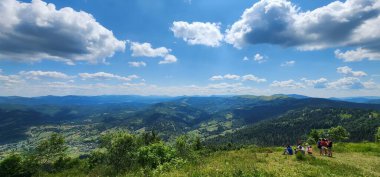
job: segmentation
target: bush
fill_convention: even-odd
[[[113,168],[117,173],[124,171],[130,170],[135,167],[137,160],[137,150],[139,146],[138,147],[137,139],[135,136],[125,132],[117,132],[119,133],[114,133],[110,135],[112,137],[107,141],[109,142],[104,142],[108,152],[108,162]]]
[[[23,173],[23,169],[22,160],[20,156],[18,155],[12,155],[4,159],[0,164],[0,176],[5,177],[13,177],[24,176]]]
[[[175,156],[175,151],[171,147],[167,146],[162,142],[158,142],[160,143],[149,144],[151,145],[140,147],[138,150],[138,161],[141,166],[144,167],[152,168],[153,169],[166,162],[170,162]]]
[[[298,151],[295,155],[297,160],[302,161],[306,160],[306,155],[300,151]]]
[[[345,128],[341,126],[336,126],[338,127],[333,127],[328,130],[329,137],[336,141],[341,141],[347,139],[348,139],[350,134],[349,133]]]

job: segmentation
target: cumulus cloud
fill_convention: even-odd
[[[291,79],[291,80],[282,81],[278,81],[276,80],[272,82],[270,86],[273,87],[286,88],[297,89],[301,88],[305,88],[305,85],[299,82],[297,82]]]
[[[212,89],[220,89],[233,88],[237,87],[242,86],[242,83],[235,83],[231,84],[227,83],[219,83],[217,84],[210,84],[206,87]]]
[[[338,73],[343,74],[349,76],[360,77],[367,76],[367,74],[365,72],[361,71],[353,71],[352,68],[351,68],[347,66],[342,66],[344,67],[339,67],[336,69]]]
[[[327,79],[322,77],[323,78],[321,78],[314,80],[310,80],[306,78],[302,78],[301,81],[305,82],[306,85],[309,86],[316,88],[326,88],[326,83],[327,85],[328,81]]]
[[[222,80],[224,79],[224,77],[220,75],[215,75],[217,76],[213,76],[209,79],[213,81]]]
[[[266,62],[267,57],[260,54],[261,53],[257,53],[253,56],[252,60],[260,64]],[[243,59],[243,61],[247,61],[250,60],[246,55]]]
[[[166,55],[164,58],[164,60],[162,60],[158,63],[161,64],[166,64],[173,63],[177,62],[177,58],[173,55],[169,54],[170,55]]]
[[[294,66],[295,62],[294,60],[290,60],[292,61],[287,61],[281,64],[281,65],[279,66],[286,67]]]
[[[378,51],[371,50],[367,49],[364,49],[359,47],[355,50],[350,50],[343,52],[340,50],[335,50],[335,57],[339,59],[341,59],[346,62],[350,62],[361,61],[366,59],[371,60],[380,60],[380,52]]]
[[[239,80],[240,78],[240,76],[238,75],[230,74],[226,74],[225,76],[224,74],[224,79],[235,80]]]
[[[129,66],[134,67],[145,67],[147,64],[145,62],[141,61],[137,62],[128,62]]]
[[[257,63],[261,63],[265,62],[264,56],[260,55],[262,54],[257,53],[254,57],[254,61],[259,62]]]
[[[192,45],[203,45],[213,47],[219,47],[223,39],[223,35],[220,31],[220,24],[207,22],[206,23],[200,22],[196,22],[190,23],[182,21],[175,21],[170,29],[174,33],[174,37],[181,38],[189,44]]]
[[[132,52],[132,56],[135,57],[152,57],[150,58],[156,57],[160,57],[164,59],[159,62],[159,64],[166,64],[173,63],[177,62],[177,58],[174,55],[170,54],[171,51],[172,50],[165,47],[153,48],[151,44],[149,43],[145,43],[131,42],[131,46],[130,49]]]
[[[239,80],[240,78],[240,76],[238,75],[231,74],[227,74],[223,76],[221,75],[212,76],[210,79],[210,80],[214,81],[227,79],[228,80]]]
[[[0,71],[0,86],[12,87],[13,86],[20,83],[25,82],[17,75],[3,75]]]
[[[228,80],[233,80],[250,81],[254,81],[259,83],[262,82],[266,82],[266,79],[264,78],[260,78],[254,75],[250,74],[242,76],[231,74],[227,74],[223,76],[221,75],[212,76],[209,80],[213,81]]]
[[[362,89],[366,88],[364,84],[360,81],[360,79],[353,77],[345,77],[336,81],[328,83],[327,86],[328,88],[339,89]]]
[[[92,79],[99,80],[109,80],[114,79],[124,81],[131,81],[131,80],[139,78],[137,75],[132,75],[125,77],[117,75],[110,73],[102,72],[99,72],[95,73],[80,73],[78,74],[80,78],[82,78],[84,80]]]
[[[225,40],[236,47],[240,48],[247,44],[273,44],[288,47],[296,47],[301,50],[314,50],[332,47],[351,46],[357,46],[366,51],[364,57],[354,57],[355,61],[364,59],[365,58],[374,60],[378,58],[380,42],[380,32],[377,27],[380,26],[380,1],[370,0],[346,0],[345,2],[337,1],[332,2],[326,5],[310,11],[301,11],[301,9],[291,2],[286,0],[260,0],[251,7],[245,10],[240,19],[233,24],[230,28],[226,30]],[[352,61],[354,58],[344,57]]]
[[[30,3],[25,3],[14,0],[2,0],[0,3],[0,59],[6,59],[28,61],[39,61],[45,59],[49,60],[62,61],[72,65],[78,62],[87,62],[92,63],[105,62],[105,58],[113,56],[116,51],[124,51],[125,47],[125,41],[121,41],[115,38],[112,32],[97,22],[92,15],[83,11],[76,11],[69,7],[58,9],[51,3],[46,3],[40,0],[34,0]]]
[[[254,81],[259,83],[262,82],[266,82],[266,79],[264,78],[260,78],[254,75],[250,74],[242,76],[242,80],[245,81]]]
[[[23,71],[19,72],[19,75],[27,79],[32,79],[36,80],[45,78],[58,79],[68,79],[73,78],[73,77],[61,72],[53,71],[42,71],[38,70],[36,71]]]

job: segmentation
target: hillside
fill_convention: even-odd
[[[380,160],[379,155],[380,145],[368,144],[342,144],[337,147],[338,153],[335,153],[333,158],[316,155],[303,160],[298,160],[293,156],[281,155],[283,149],[279,148],[255,148],[253,147],[237,150],[217,152],[201,159],[202,163],[188,165],[182,168],[170,171],[157,176],[239,176],[274,176],[278,177],[295,176],[344,176],[349,177],[374,176],[380,176]],[[350,146],[357,148],[357,152],[351,151]],[[374,153],[363,150],[371,147]]]
[[[30,142],[35,142],[54,132],[63,133],[72,148],[84,153],[90,150],[96,145],[98,136],[103,133],[116,130],[128,130],[134,133],[141,133],[147,131],[155,131],[166,141],[173,141],[178,135],[187,134],[200,137],[215,144],[228,143],[233,142],[239,144],[255,143],[261,145],[280,145],[300,139],[312,128],[328,128],[340,125],[345,126],[352,134],[361,136],[351,136],[351,141],[373,140],[371,136],[379,124],[375,113],[372,119],[364,119],[380,108],[380,104],[368,104],[339,101],[290,95],[257,96],[247,95],[239,96],[184,97],[173,98],[121,96],[119,100],[114,96],[106,96],[86,97],[78,96],[56,97],[51,96],[34,98],[12,97],[2,97],[3,100],[20,100],[12,101],[8,104],[0,104],[0,145],[1,151],[11,151],[15,149],[21,149],[26,146],[35,146]],[[354,115],[348,119],[340,120],[338,115],[347,113]],[[38,99],[46,100],[36,105]],[[260,137],[267,139],[264,144]],[[323,118],[322,122],[314,121]],[[24,100],[35,100],[30,102]],[[352,126],[356,124],[361,126]],[[68,104],[72,101],[72,105]]]
[[[312,107],[306,107],[299,109],[291,110],[286,113],[281,115],[274,119],[266,120],[246,127],[235,132],[213,138],[206,141],[210,144],[224,144],[228,143],[237,144],[254,144],[267,146],[276,145],[282,145],[292,143],[296,143],[299,141],[305,141],[307,135],[311,129],[327,129],[339,125],[345,127],[351,135],[349,141],[374,141],[374,135],[377,127],[380,127],[380,112],[368,109],[364,109],[321,107],[322,108]]]

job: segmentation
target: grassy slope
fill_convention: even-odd
[[[307,156],[306,160],[301,161],[297,160],[295,156],[282,155],[282,148],[259,148],[251,147],[243,149],[230,151],[219,151],[211,154],[206,157],[200,157],[198,163],[189,163],[182,167],[159,173],[153,173],[153,176],[170,177],[180,177],[184,176],[199,177],[203,176],[218,177],[230,176],[233,177],[290,177],[294,176],[305,177],[338,177],[342,176],[347,177],[380,177],[380,143],[346,143],[335,145],[333,158],[323,156],[319,156],[318,152],[315,152],[315,158]],[[88,174],[78,169],[74,169],[55,174],[41,174],[36,176],[56,177],[79,176],[77,177],[98,176],[103,173],[97,171],[102,169],[96,169]],[[120,175],[120,177],[131,176],[145,176],[141,173],[131,173],[133,174]]]
[[[380,176],[380,145],[376,145],[372,143],[360,144],[353,144],[337,145],[337,151],[332,158],[316,155],[315,158],[308,158],[303,161],[296,160],[295,156],[289,156],[281,155],[281,151],[267,152],[258,152],[254,149],[250,148],[235,151],[217,152],[208,157],[202,159],[200,164],[196,165],[188,165],[183,168],[162,174],[162,176],[247,176],[344,176],[348,177],[351,176],[355,177],[364,176]],[[362,151],[360,152],[353,152],[355,151]]]

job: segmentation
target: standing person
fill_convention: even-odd
[[[319,149],[320,153],[320,155],[324,155],[322,153],[322,149],[321,140],[322,140],[320,137],[317,143],[317,148]]]
[[[328,142],[327,144],[327,139],[323,138],[321,142],[322,150],[323,152],[322,153],[323,155],[327,155],[327,148]]]
[[[330,139],[328,142],[327,149],[328,147],[328,156],[331,157],[332,157],[332,153],[333,141]]]

